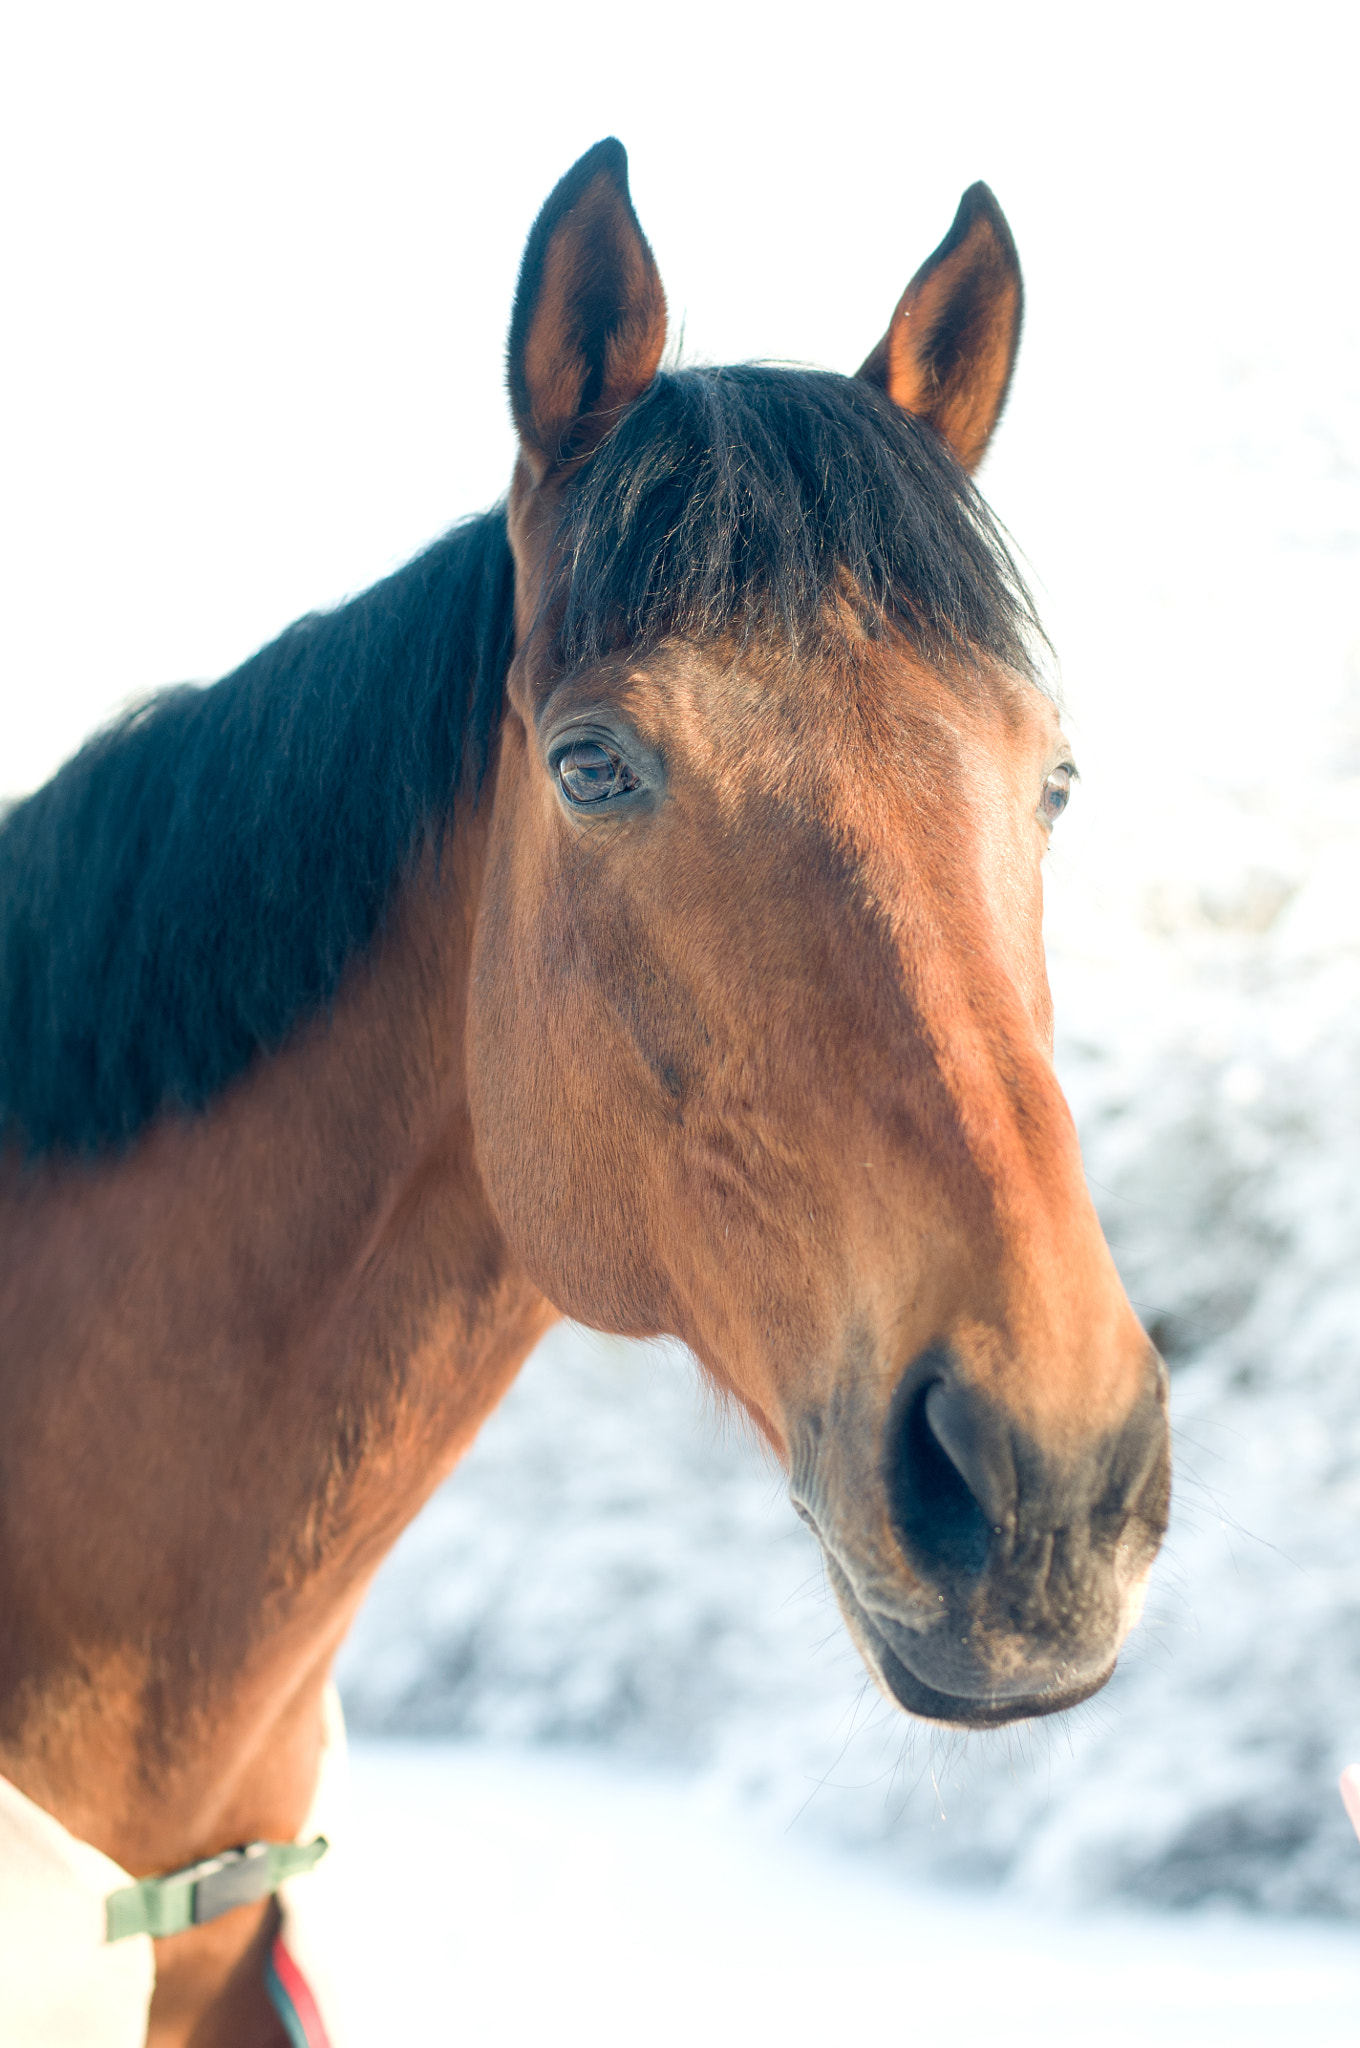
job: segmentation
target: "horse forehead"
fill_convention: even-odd
[[[772,776],[803,782],[823,776],[827,768],[866,770],[883,791],[912,784],[915,770],[948,760],[981,769],[988,760],[1009,766],[1054,747],[1059,729],[1057,707],[1033,683],[998,666],[961,666],[949,675],[910,651],[869,644],[798,656],[790,650],[712,646],[663,647],[642,662],[623,663],[614,687],[618,700],[650,735],[677,748],[720,782],[765,783]],[[834,779],[849,798],[856,783],[843,772]]]

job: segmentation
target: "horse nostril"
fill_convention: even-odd
[[[953,1455],[932,1423],[931,1410],[946,1396],[943,1384],[936,1379],[918,1388],[902,1413],[894,1437],[889,1440],[886,1474],[892,1521],[909,1558],[930,1570],[977,1577],[986,1565],[992,1532],[991,1524]]]

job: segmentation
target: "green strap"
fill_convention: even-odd
[[[325,1836],[318,1836],[310,1844],[255,1842],[113,1892],[106,1899],[106,1941],[113,1942],[135,1935],[167,1936],[212,1919],[229,1910],[273,1894],[286,1880],[312,1870],[329,1848]]]

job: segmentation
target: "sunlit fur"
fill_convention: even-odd
[[[1067,756],[1054,704],[1028,677],[1035,622],[1003,543],[965,476],[1007,387],[1019,274],[994,201],[975,198],[907,295],[929,331],[894,335],[887,383],[759,368],[658,373],[665,299],[612,141],[570,171],[530,236],[511,332],[510,391],[521,444],[508,499],[348,606],[303,622],[216,687],[172,693],[103,735],[0,825],[0,1773],[135,1875],[171,1870],[239,1842],[295,1836],[313,1795],[326,1672],[381,1557],[475,1436],[541,1332],[563,1312],[616,1332],[679,1334],[783,1461],[853,1635],[884,1692],[918,1715],[977,1728],[1060,1710],[1104,1683],[1166,1521],[1165,1376],[1121,1288],[1087,1193],[1074,1129],[1054,1076],[1041,928],[1044,781]],[[261,1905],[159,1943],[154,2048],[281,2048],[258,1968],[271,1917]],[[583,738],[630,761],[626,801],[574,809],[556,765]],[[927,376],[919,415],[894,408],[892,377],[914,362]]]

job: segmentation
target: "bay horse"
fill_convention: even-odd
[[[679,1335],[781,1460],[853,1637],[879,1687],[912,1715],[974,1729],[1067,1709],[1107,1680],[1165,1526],[1169,1480],[1164,1370],[1124,1295],[1087,1194],[1074,1128],[1055,1079],[1041,925],[1041,858],[1076,771],[1034,661],[1036,619],[1004,540],[970,481],[1007,397],[1023,300],[1011,232],[987,187],[974,185],[856,377],[760,366],[662,369],[666,303],[616,141],[589,150],[552,193],[527,243],[509,337],[509,389],[520,449],[508,498],[351,603],[302,620],[215,687],[171,690],[104,731],[0,825],[0,1773],[34,1808],[141,1880],[255,1841],[293,1842],[312,1798],[329,1666],[379,1560],[476,1434],[540,1334],[561,1315],[622,1335]],[[277,2044],[287,2036],[262,1979],[277,1908],[269,1893],[157,1941],[151,2042]]]

